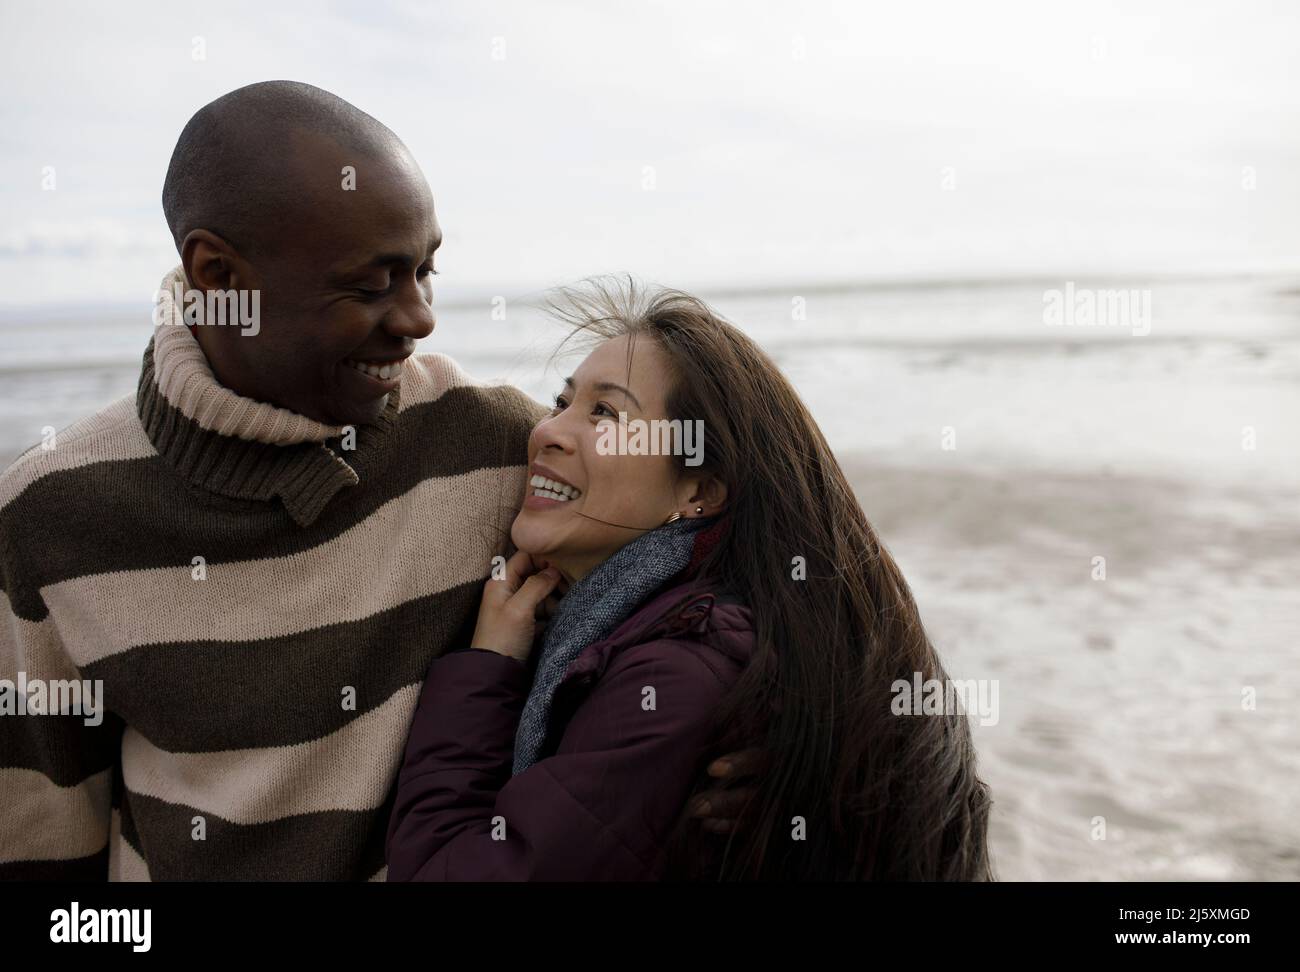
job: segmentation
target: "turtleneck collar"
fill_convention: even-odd
[[[183,293],[189,286],[180,266],[164,277],[156,300],[154,336],[145,354],[137,395],[137,412],[158,453],[191,484],[231,498],[262,501],[280,500],[296,522],[303,526],[311,524],[340,489],[358,483],[371,455],[386,441],[399,409],[400,388],[389,395],[384,411],[374,423],[356,427],[354,443],[344,438],[348,427],[328,425],[280,407],[241,396],[218,382],[199,344],[181,317],[182,308],[175,302],[175,287]]]

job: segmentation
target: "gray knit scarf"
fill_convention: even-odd
[[[535,763],[546,738],[552,701],[566,670],[585,647],[607,636],[655,591],[686,568],[691,561],[696,533],[716,520],[715,516],[684,519],[651,530],[629,543],[574,584],[563,597],[544,634],[533,681],[516,733],[513,774],[518,775]]]

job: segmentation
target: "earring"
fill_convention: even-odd
[[[695,511],[696,515],[701,515],[705,512],[702,506],[696,506]]]
[[[675,511],[664,521],[664,525],[670,524],[676,522],[682,518],[683,514],[679,511]]]

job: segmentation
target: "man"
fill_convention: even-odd
[[[238,89],[199,110],[180,135],[166,178],[162,202],[182,263],[163,282],[137,391],[25,454],[0,479],[0,689],[0,788],[0,877],[23,879],[383,879],[383,845],[397,769],[422,680],[432,659],[466,637],[493,557],[502,553],[524,486],[527,435],[541,409],[517,389],[474,384],[444,355],[413,355],[415,342],[433,331],[431,278],[441,234],[429,188],[406,147],[381,123],[333,95],[303,83],[269,82]],[[215,306],[236,316],[222,325],[209,314]]]

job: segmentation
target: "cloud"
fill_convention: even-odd
[[[44,223],[32,223],[0,232],[0,259],[88,258],[107,256],[114,257],[156,253],[158,246],[157,233],[110,222],[95,222],[54,224]]]
[[[316,4],[292,10],[239,1],[221,8],[170,2],[120,8],[89,4],[71,19],[63,6],[29,4],[6,11],[8,57],[0,66],[0,137],[8,163],[0,204],[11,220],[0,241],[11,299],[36,298],[26,265],[92,258],[112,287],[152,286],[172,256],[157,200],[177,132],[198,106],[254,80],[289,76],[334,90],[390,125],[411,147],[433,186],[447,240],[440,264],[445,284],[512,293],[601,271],[625,269],[681,286],[786,282],[871,276],[988,275],[1064,270],[1208,270],[1300,260],[1300,82],[1291,66],[1300,13],[1274,5],[1245,3],[1228,18],[1169,2],[1146,5],[1009,3],[992,11],[957,1],[919,6],[765,2],[730,8],[684,0],[651,6],[569,2],[542,5],[508,0],[490,5]],[[59,192],[40,193],[38,175],[45,165],[58,166]],[[1257,171],[1255,191],[1242,191],[1245,166]]]

